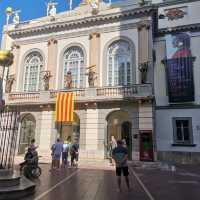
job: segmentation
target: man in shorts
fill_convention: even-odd
[[[56,169],[59,169],[60,167],[60,160],[62,152],[63,146],[63,145],[59,138],[58,138],[56,143],[54,144],[52,152],[53,152],[53,158]]]
[[[128,190],[130,190],[129,178],[128,177],[129,174],[127,161],[128,159],[128,149],[123,146],[123,142],[120,140],[118,140],[117,143],[117,147],[113,149],[112,156],[116,164],[116,171],[118,187],[118,188],[121,193],[121,176],[122,172],[125,179]]]

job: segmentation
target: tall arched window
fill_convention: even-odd
[[[80,47],[74,46],[67,49],[64,54],[64,76],[68,74],[66,73],[70,71],[72,76],[72,87],[75,88],[79,88],[84,87],[85,67],[84,69],[84,56],[83,51]],[[63,81],[63,85],[65,85],[64,82],[65,81]],[[63,80],[64,80],[65,80],[64,78],[63,76]]]
[[[130,85],[132,81],[132,69],[131,54],[134,52],[131,52],[130,44],[126,41],[122,40],[120,40],[113,42],[109,47],[107,53],[107,83],[109,86],[120,85]]]
[[[33,115],[29,114],[26,114],[26,115],[22,117],[21,121],[20,132],[19,149],[19,154],[21,154],[25,153],[25,149],[30,145],[32,139],[36,138],[35,137],[36,121]]]
[[[42,77],[41,78],[41,73],[43,70],[43,58],[39,52],[31,52],[25,59],[25,66],[24,83],[24,91],[37,91],[39,90],[41,85],[41,81]]]

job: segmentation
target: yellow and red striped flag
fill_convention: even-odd
[[[73,122],[74,104],[74,96],[72,92],[65,92],[67,93],[62,92],[57,94],[56,105],[56,117],[55,121],[60,122]]]

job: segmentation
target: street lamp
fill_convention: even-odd
[[[14,56],[12,52],[7,50],[0,50],[0,66],[4,67],[3,68],[2,77],[3,79],[4,77],[5,68],[11,66],[13,63]],[[6,78],[8,78],[8,75],[9,71],[7,71],[7,75]]]
[[[13,55],[11,51],[4,50],[0,50],[0,67],[1,65],[3,69],[2,72],[2,76],[0,78],[0,107],[1,109],[4,105],[2,97],[3,95],[3,84],[5,69],[12,65],[14,56]],[[6,82],[8,79],[9,69],[7,69]]]

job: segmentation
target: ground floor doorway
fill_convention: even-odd
[[[128,154],[130,161],[132,158],[132,125],[131,120],[129,116],[128,112],[124,111],[113,111],[107,118],[107,149],[106,147],[108,157],[111,156],[111,152],[110,144],[111,146],[111,141],[112,135],[115,139],[116,140],[123,140],[125,146],[126,146],[128,150]]]
[[[152,131],[140,131],[140,160],[143,161],[154,161],[153,146]]]
[[[61,139],[64,141],[67,141],[65,140],[72,142],[72,143],[76,141],[79,143],[80,137],[80,119],[76,113],[74,113],[74,121],[71,123],[63,123],[65,122],[57,124],[57,129]]]

